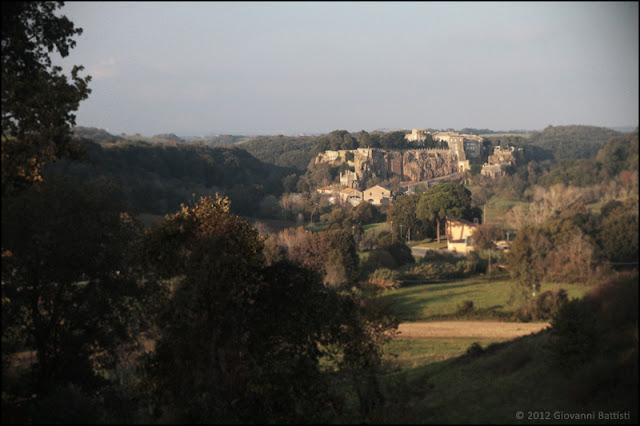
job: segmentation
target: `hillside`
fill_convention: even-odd
[[[636,272],[619,276],[592,288],[584,298],[574,299],[552,320],[552,327],[535,334],[485,346],[478,343],[471,344],[463,356],[401,370],[386,376],[384,380],[386,404],[372,421],[376,423],[519,424],[636,424],[638,417],[638,348],[637,335],[638,289]],[[408,344],[391,346],[408,352],[408,346],[422,347],[421,340],[406,340]]]
[[[292,137],[279,135],[277,136],[267,136],[254,138],[244,142],[238,143],[237,147],[245,150],[258,159],[264,162],[283,167],[295,167],[298,171],[302,172],[306,171],[308,165],[315,155],[315,150],[318,139],[316,136],[304,136]]]
[[[128,139],[121,136],[116,136],[103,129],[92,127],[79,127],[81,126],[73,128],[73,134],[78,137],[88,138],[96,142],[113,142],[124,141]]]
[[[563,159],[573,159],[590,158],[595,156],[602,145],[608,140],[614,137],[623,135],[622,133],[611,129],[600,127],[580,125],[558,126],[555,127],[550,125],[541,132],[533,131],[527,141],[527,144],[548,150],[552,152],[556,160]]]
[[[178,210],[180,204],[190,200],[193,193],[197,196],[219,192],[231,198],[233,211],[238,214],[251,215],[255,213],[255,208],[264,197],[270,194],[275,195],[282,193],[282,179],[292,173],[292,169],[264,163],[244,150],[236,148],[209,147],[199,144],[131,142],[97,142],[83,138],[83,143],[93,164],[86,162],[80,163],[61,160],[48,167],[50,171],[84,181],[106,178],[115,181],[121,189],[123,198],[136,210],[141,213],[164,214]]]

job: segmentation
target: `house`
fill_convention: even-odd
[[[350,203],[354,206],[358,205],[363,199],[363,192],[357,190],[353,188],[346,188],[339,192],[341,201]]]
[[[459,253],[466,254],[475,249],[475,243],[471,236],[475,229],[477,229],[480,225],[476,223],[473,223],[463,219],[459,219],[455,220],[447,220],[446,225],[447,249]]]
[[[506,176],[506,170],[507,164],[492,164],[486,163],[482,165],[481,174],[483,176],[488,176],[494,178],[500,176]]]
[[[334,186],[326,186],[324,187],[318,188],[316,191],[321,194],[327,196],[330,203],[330,204],[334,204],[339,198],[339,194],[340,190],[338,187]]]
[[[412,133],[410,134],[405,135],[405,139],[410,142],[423,141],[427,140],[426,139],[426,134],[431,132],[421,129],[412,129]]]
[[[363,191],[363,199],[375,205],[389,205],[391,200],[391,190],[387,188],[383,187],[378,184]]]

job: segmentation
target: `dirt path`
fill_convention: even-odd
[[[493,321],[444,321],[442,322],[425,322],[401,323],[398,328],[399,333],[396,338],[428,338],[461,337],[496,338],[514,338],[537,332],[549,326],[551,323],[516,323]]]

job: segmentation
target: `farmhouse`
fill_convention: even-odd
[[[387,188],[377,185],[372,187],[365,190],[363,195],[363,199],[375,205],[389,205],[391,200],[391,190]]]
[[[341,201],[350,203],[354,206],[358,205],[359,203],[363,201],[363,192],[353,188],[346,188],[339,192]]]
[[[457,220],[447,220],[446,225],[446,233],[448,250],[459,253],[466,254],[475,249],[475,243],[471,236],[474,230],[478,228],[480,224],[473,223],[463,219],[459,219]]]

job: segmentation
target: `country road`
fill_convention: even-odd
[[[421,248],[412,247],[411,250],[413,256],[417,256],[421,258],[426,254],[427,249]]]
[[[395,338],[415,338],[419,339],[432,338],[457,337],[500,338],[514,338],[540,331],[550,326],[550,323],[517,323],[493,321],[430,321],[428,322],[423,322],[401,323],[398,328],[399,333]]]

